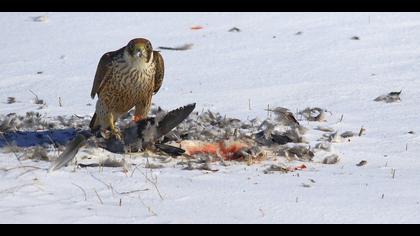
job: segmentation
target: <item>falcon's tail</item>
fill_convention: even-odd
[[[97,123],[97,114],[95,113],[92,118],[90,122],[89,126],[92,131],[97,128],[96,121]]]

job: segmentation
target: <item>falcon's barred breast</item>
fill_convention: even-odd
[[[154,51],[149,40],[141,38],[137,38],[132,40],[124,47],[118,50],[106,53],[101,58],[98,65],[91,93],[92,99],[98,94],[98,100],[96,106],[96,111],[89,126],[93,130],[110,128],[112,133],[120,138],[119,132],[115,127],[115,121],[122,115],[128,112],[131,108],[135,107],[135,121],[146,118],[150,109],[152,96],[158,92],[162,84],[164,75],[164,62],[162,56],[158,51]]]

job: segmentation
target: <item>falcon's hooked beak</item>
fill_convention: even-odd
[[[140,58],[142,56],[142,52],[141,51],[137,51],[135,54],[136,57]]]

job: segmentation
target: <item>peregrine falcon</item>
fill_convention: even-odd
[[[164,75],[164,62],[162,56],[158,51],[154,51],[149,40],[142,38],[137,38],[132,40],[125,46],[118,50],[105,53],[100,59],[95,76],[91,93],[92,100],[98,94],[98,100],[96,104],[96,111],[90,123],[90,127],[94,132],[101,128],[101,131],[110,129],[111,135],[115,135],[116,138],[121,139],[121,133],[115,126],[116,119],[125,114],[135,106],[135,111],[133,120],[137,122],[146,118],[150,109],[151,105],[152,96],[158,92],[162,84]]]

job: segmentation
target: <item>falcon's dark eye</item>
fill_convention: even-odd
[[[128,52],[129,50],[130,54],[133,54],[134,53],[134,49],[133,45],[129,45],[128,48]]]

